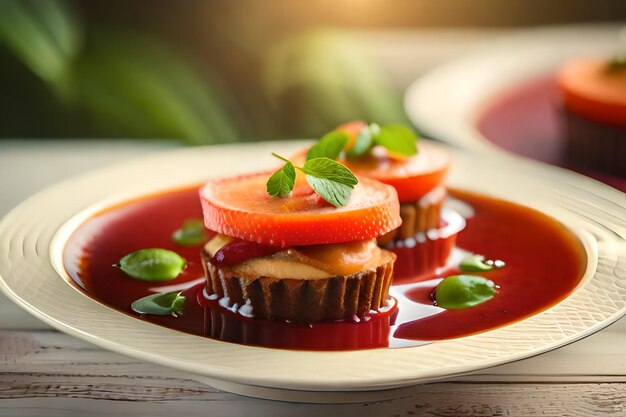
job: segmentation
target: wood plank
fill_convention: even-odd
[[[463,381],[428,384],[415,387],[408,396],[394,400],[369,403],[335,405],[308,405],[257,400],[222,392],[193,379],[193,375],[140,361],[107,351],[56,331],[0,331],[0,416],[41,416],[45,408],[45,416],[81,416],[86,414],[108,416],[131,416],[140,413],[152,416],[184,415],[189,416],[212,415],[221,416],[254,414],[259,415],[286,416],[346,415],[373,416],[425,415],[438,416],[566,416],[625,415],[626,382],[597,383],[597,380],[611,380],[609,375],[587,375],[582,379],[574,375],[573,382],[549,382],[564,376],[530,373],[527,368],[513,364],[512,374],[506,370],[509,365],[492,369],[487,374],[470,376]],[[612,359],[624,361],[623,351],[617,348]],[[502,381],[525,381],[504,383],[494,382]],[[581,354],[588,350],[580,349]]]
[[[369,403],[331,405],[323,404],[300,404],[252,399],[208,390],[194,389],[184,386],[177,388],[166,388],[156,385],[138,387],[131,383],[119,390],[117,385],[110,385],[103,381],[82,381],[46,384],[42,381],[25,384],[20,379],[9,388],[13,398],[0,401],[0,416],[45,417],[92,416],[114,416],[118,417],[148,415],[154,417],[193,416],[320,416],[403,416],[420,415],[445,417],[484,416],[527,416],[558,417],[621,416],[626,415],[626,384],[620,383],[600,384],[497,384],[475,383],[443,383],[424,385],[417,388],[414,394],[400,399]],[[6,391],[7,382],[1,382],[0,391]],[[103,398],[116,400],[102,403]]]
[[[175,375],[181,379],[190,379],[194,376],[161,366],[147,363],[99,348],[91,344],[56,331],[4,331],[0,332],[0,354],[1,372],[5,375],[26,373],[33,374],[64,374],[88,376],[132,376],[136,378],[152,377],[156,378]],[[623,324],[616,325],[586,339],[549,353],[525,360],[488,369],[477,374],[456,378],[465,381],[532,381],[539,382],[574,381],[613,382],[626,380],[626,338],[622,330]]]

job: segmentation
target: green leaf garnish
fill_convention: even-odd
[[[460,264],[460,270],[464,272],[478,272],[489,271],[493,269],[499,269],[505,266],[504,262],[500,260],[485,260],[485,257],[481,255],[472,255],[463,259]]]
[[[373,132],[377,133],[380,129],[378,125],[372,123],[372,125],[364,127],[357,136],[356,141],[354,145],[351,149],[347,151],[346,155],[353,158],[362,156],[366,154],[373,147],[374,143],[374,137]]]
[[[181,273],[186,264],[186,260],[173,251],[157,248],[149,248],[136,251],[125,256],[120,260],[118,267],[124,272],[134,278],[146,281],[166,281],[174,279]]]
[[[198,219],[188,219],[182,224],[181,228],[175,231],[172,235],[172,240],[176,243],[182,246],[194,246],[203,243],[207,237],[205,230],[204,223]]]
[[[340,207],[346,204],[350,197],[353,187],[348,185],[333,181],[328,179],[320,178],[309,175],[307,175],[307,181],[316,193],[329,203],[336,207]]]
[[[406,126],[395,124],[386,125],[382,127],[375,123],[362,127],[356,138],[354,145],[346,152],[346,156],[350,158],[358,158],[364,156],[376,145],[384,147],[391,153],[401,156],[411,156],[417,154],[417,142],[419,138],[412,129]],[[326,157],[330,159],[337,159],[346,145],[349,139],[346,133],[334,130],[322,137],[316,144],[311,147],[307,153],[306,159],[309,160],[319,157]]]
[[[384,147],[392,153],[404,156],[411,156],[417,154],[417,144],[418,137],[411,129],[405,126],[396,124],[389,124],[391,125],[382,126],[379,133],[374,136],[376,144]]]
[[[350,197],[352,189],[359,182],[349,169],[337,162],[328,158],[322,157],[307,161],[300,170],[306,174],[307,181],[314,191],[328,202],[336,207],[340,207],[346,204]]]
[[[132,310],[140,314],[163,315],[170,315],[177,316],[181,315],[186,304],[187,298],[180,292],[175,291],[168,293],[159,293],[150,295],[139,299],[133,302],[131,305]]]
[[[454,275],[446,278],[437,285],[435,292],[435,298],[438,306],[447,309],[462,309],[472,307],[487,301],[493,297],[497,292],[494,282],[485,278],[479,276],[465,275]]]
[[[306,174],[307,181],[314,191],[328,202],[336,207],[344,206],[349,199],[353,188],[359,182],[350,170],[341,164],[327,157],[318,157],[306,161],[302,167],[294,167]],[[283,196],[287,196],[293,189],[295,182],[295,170],[292,163],[279,155],[273,153],[274,156],[282,160],[287,161],[285,165],[271,176],[266,185],[267,191],[272,197]]]
[[[351,171],[343,165],[331,159],[325,157],[321,157],[306,161],[303,167],[298,168],[308,176],[318,177],[316,178],[331,180],[331,181],[347,185],[352,187],[358,183],[357,179]]]
[[[273,197],[285,197],[291,192],[294,186],[296,175],[294,167],[291,162],[287,161],[287,163],[270,177],[266,184],[267,193]]]
[[[308,160],[320,157],[325,157],[333,160],[338,158],[347,143],[349,139],[346,133],[338,131],[331,131],[318,140],[318,142],[311,147],[307,153],[306,160]]]

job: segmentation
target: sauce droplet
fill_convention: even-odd
[[[469,308],[485,302],[492,298],[496,293],[496,286],[493,281],[487,279],[479,276],[465,275],[454,275],[446,278],[437,285],[435,292],[435,298],[437,305],[442,308],[454,310]]]
[[[485,260],[485,256],[476,254],[467,257],[462,260],[460,264],[460,268],[462,272],[482,272],[489,271],[493,269],[499,269],[505,267],[505,262],[498,260]]]

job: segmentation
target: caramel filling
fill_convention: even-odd
[[[336,276],[348,276],[360,271],[374,269],[380,264],[382,254],[375,239],[337,244],[307,246],[290,248],[269,256],[253,258],[231,267],[236,274],[242,277],[262,277],[313,279],[321,279]],[[212,257],[222,247],[229,243],[232,239],[222,235],[217,235],[205,245],[205,251]]]

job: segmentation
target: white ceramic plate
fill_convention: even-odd
[[[274,167],[269,151],[279,149],[286,155],[304,146],[302,141],[253,144],[180,149],[94,172],[60,184],[30,198],[7,215],[0,223],[0,288],[13,300],[39,318],[65,332],[116,352],[191,372],[221,388],[253,396],[314,401],[341,401],[337,391],[386,390],[462,374],[539,354],[587,336],[618,319],[626,310],[626,226],[624,222],[625,202],[621,193],[581,176],[525,162],[492,159],[453,152],[454,164],[448,183],[457,188],[475,191],[533,207],[557,218],[579,236],[584,245],[589,260],[582,282],[567,299],[543,312],[525,320],[477,335],[408,348],[331,352],[313,352],[252,347],[222,342],[179,332],[145,322],[109,308],[91,299],[67,283],[61,256],[64,244],[73,230],[94,211],[133,197],[217,177]],[[362,398],[381,398],[364,392]],[[316,391],[317,395],[303,395],[307,391]],[[528,175],[531,169],[536,173],[534,178]],[[291,390],[279,393],[273,389]]]
[[[551,75],[568,59],[581,56],[611,56],[624,48],[626,33],[625,25],[587,25],[583,26],[568,26],[530,30],[497,41],[470,55],[447,63],[422,76],[410,86],[405,95],[405,108],[410,119],[426,136],[439,139],[463,148],[483,152],[497,152],[501,150],[483,137],[476,127],[476,122],[489,100],[501,92],[529,81]]]

